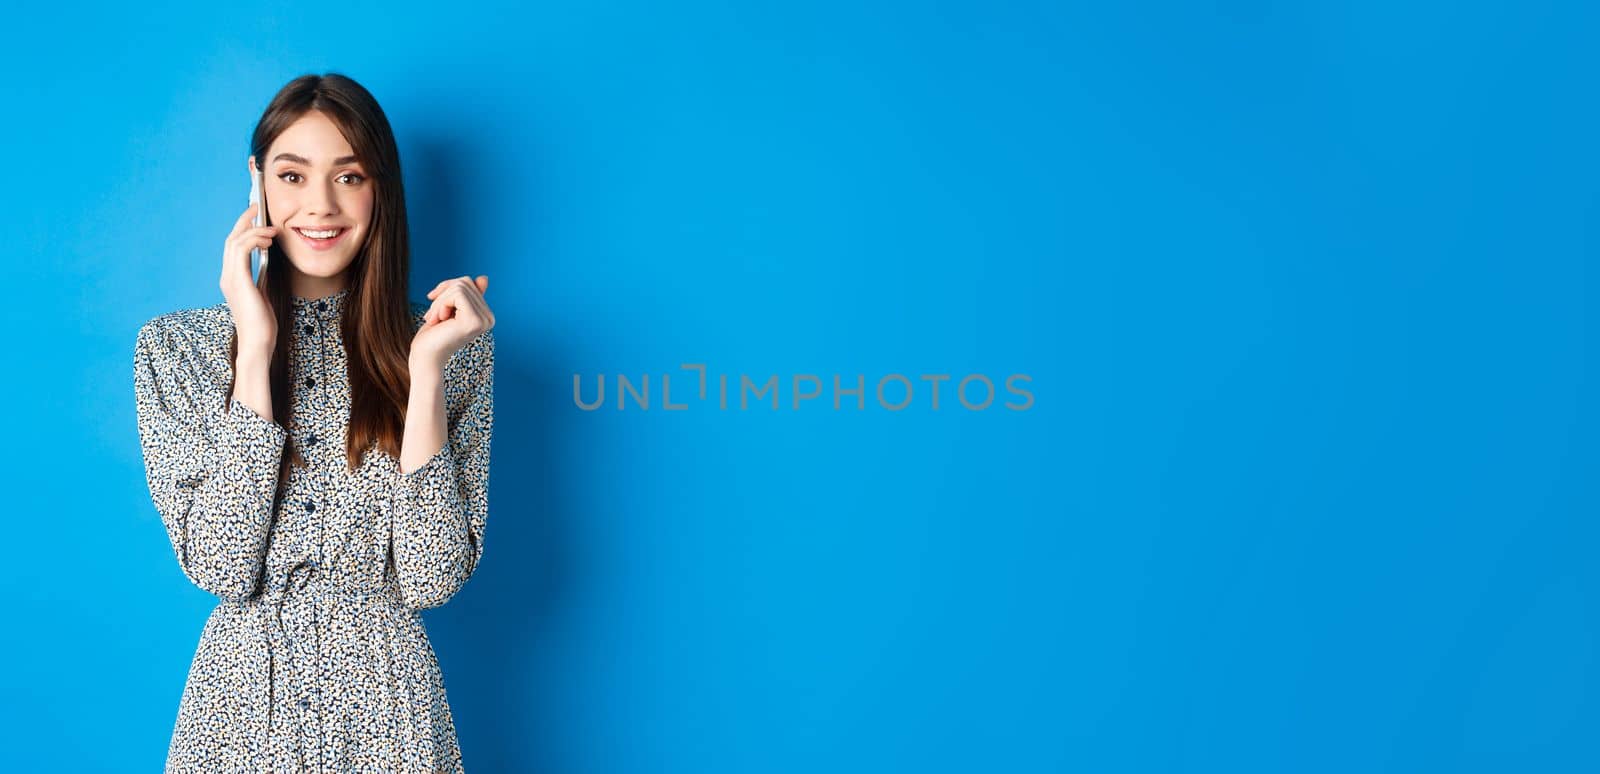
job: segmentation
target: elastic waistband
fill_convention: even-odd
[[[280,604],[291,599],[350,601],[354,602],[380,600],[400,604],[398,589],[390,582],[376,588],[358,588],[339,581],[310,563],[303,563],[291,569],[279,582],[269,585],[256,595],[245,601],[263,604]]]

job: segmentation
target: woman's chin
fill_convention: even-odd
[[[319,255],[308,257],[289,255],[289,262],[302,275],[321,278],[329,278],[337,276],[344,272],[353,261],[349,258],[342,256],[335,256]]]

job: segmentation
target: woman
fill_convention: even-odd
[[[432,304],[408,304],[409,248],[398,152],[386,117],[370,93],[346,76],[299,77],[278,92],[255,127],[247,166],[263,183],[263,226],[251,227],[255,205],[240,215],[225,243],[220,284],[226,302],[164,314],[144,323],[137,336],[135,370],[138,424],[149,488],[184,574],[220,600],[204,625],[180,705],[167,759],[167,771],[460,771],[463,765],[440,671],[418,610],[446,602],[467,581],[482,557],[493,410],[494,315],[483,300],[488,277],[446,279],[426,294]],[[251,249],[270,249],[259,281],[252,280]]]

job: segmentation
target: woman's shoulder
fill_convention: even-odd
[[[159,314],[145,321],[138,330],[137,338],[142,344],[167,348],[211,348],[219,345],[225,350],[234,331],[234,322],[225,300],[213,305],[180,309]]]
[[[145,321],[138,330],[135,345],[135,360],[138,366],[162,373],[180,369],[214,382],[225,381],[231,373],[227,352],[234,328],[231,314],[225,301],[213,305],[179,309],[157,315]]]

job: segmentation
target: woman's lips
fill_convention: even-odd
[[[315,250],[326,250],[331,248],[348,234],[349,229],[345,228],[340,230],[338,234],[330,238],[324,239],[317,239],[307,236],[298,229],[291,229],[304,241]]]

